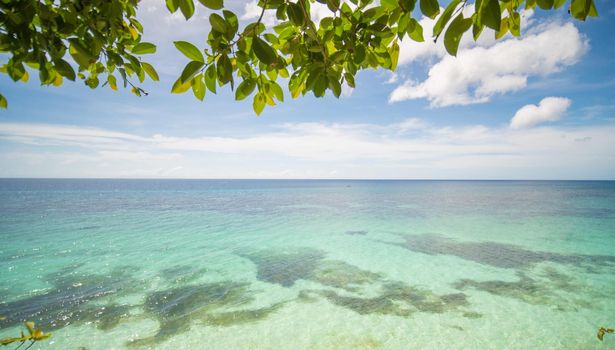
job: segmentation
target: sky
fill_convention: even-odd
[[[0,76],[0,91],[9,101],[9,109],[0,111],[0,177],[87,178],[233,178],[454,179],[615,179],[615,0],[598,1],[599,17],[582,22],[571,19],[564,8],[554,11],[523,12],[521,38],[507,36],[497,41],[487,28],[476,43],[469,35],[463,38],[457,57],[447,55],[441,41],[418,43],[406,39],[402,42],[398,71],[370,70],[358,73],[355,90],[345,86],[339,100],[329,94],[322,99],[307,95],[294,100],[286,93],[284,103],[266,109],[259,118],[253,113],[250,99],[238,103],[229,88],[207,96],[202,103],[189,94],[171,95],[170,88],[188,60],[172,46],[174,40],[188,40],[204,48],[210,11],[198,4],[195,16],[187,22],[179,13],[170,15],[161,0],[141,0],[137,14],[145,29],[144,40],[158,44],[157,55],[143,57],[157,68],[162,81],[143,85],[150,95],[138,98],[125,89],[115,92],[107,88],[89,89],[80,82],[67,82],[61,87],[41,87],[34,78],[28,83],[14,83],[5,75]],[[239,14],[245,24],[257,16],[255,1],[226,0],[226,5]],[[434,22],[416,13],[426,33],[430,33]],[[312,13],[316,20],[326,15],[325,9],[317,6]],[[273,23],[275,15],[266,13],[265,23]]]

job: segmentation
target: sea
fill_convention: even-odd
[[[596,336],[600,327],[615,328],[615,182],[565,181],[203,180],[0,179],[0,338],[19,336],[28,321],[52,337],[34,343],[30,349],[168,349],[253,350],[352,349],[615,349],[615,334],[605,333],[602,341]]]

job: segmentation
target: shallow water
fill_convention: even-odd
[[[596,339],[598,327],[615,325],[615,182],[397,181],[212,181],[180,180],[15,180],[0,180],[0,316],[0,338],[19,334],[23,321],[35,321],[41,329],[53,332],[52,338],[33,347],[44,349],[195,349],[615,349],[615,335],[606,334],[603,343]]]

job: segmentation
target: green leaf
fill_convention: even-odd
[[[141,63],[136,57],[131,55],[127,55],[127,57],[130,62],[131,67],[136,73],[140,72],[141,68]]]
[[[333,12],[336,12],[339,8],[340,4],[340,0],[326,0],[327,7]]]
[[[499,39],[505,35],[509,30],[509,19],[510,18],[506,17],[502,19],[501,24],[500,30],[495,32],[495,38],[496,40]]]
[[[433,19],[438,15],[440,11],[438,1],[436,0],[420,0],[420,7],[421,11],[425,16],[430,18]]]
[[[202,62],[204,62],[204,58],[202,53],[201,52],[197,47],[190,43],[185,41],[175,41],[174,43],[175,47],[187,57],[192,60]]]
[[[154,44],[147,42],[141,42],[133,47],[131,51],[132,53],[137,55],[148,54],[152,54],[156,52],[156,47]]]
[[[275,81],[271,81],[271,89],[273,93],[276,98],[277,99],[282,102],[284,101],[284,96],[283,91],[279,84],[278,85]]]
[[[206,69],[205,74],[205,82],[206,86],[212,93],[216,93],[217,69],[216,71],[215,63],[214,65],[213,63]]]
[[[384,8],[389,11],[398,8],[398,1],[396,0],[381,0],[380,2],[383,8]]]
[[[22,79],[27,73],[26,69],[25,68],[21,62],[17,63],[9,64],[7,70],[8,68],[8,74],[14,81],[18,81]]]
[[[542,9],[548,10],[552,8],[553,8],[554,2],[554,0],[537,0],[537,5]]]
[[[366,50],[364,46],[359,43],[357,43],[357,44],[354,51],[354,56],[353,60],[355,64],[360,65],[362,64],[366,57]]]
[[[480,24],[480,25],[475,22],[474,21],[472,30],[473,36],[473,38],[476,42],[480,36],[484,28],[484,25]],[[475,17],[475,15],[472,16]]]
[[[148,74],[153,81],[159,81],[159,77],[156,71],[152,65],[148,63],[144,62],[141,62],[142,67],[144,71]]]
[[[218,80],[221,84],[225,84],[232,80],[232,75],[233,71],[232,64],[229,58],[226,54],[222,54],[219,58],[217,62],[217,74]]]
[[[326,75],[322,74],[318,74],[315,79],[314,82],[313,88],[313,92],[316,97],[323,97],[329,84],[328,83],[328,79]]]
[[[180,78],[182,82],[186,82],[192,80],[193,77],[204,67],[204,63],[203,62],[195,61],[191,61],[186,65],[181,74]]]
[[[339,97],[341,94],[341,86],[340,82],[336,79],[329,79],[328,83],[331,90],[336,98],[340,98]]]
[[[80,54],[88,58],[88,59],[92,59],[94,57],[93,56],[89,49],[82,43],[77,39],[75,38],[71,38],[70,40],[69,38],[70,46],[72,47]]]
[[[479,22],[496,31],[500,30],[501,24],[501,12],[498,0],[482,0],[481,5],[479,11]]]
[[[99,79],[95,76],[91,76],[87,79],[85,80],[85,84],[92,89],[95,89],[99,84]]]
[[[254,96],[253,103],[253,109],[257,115],[260,115],[262,112],[266,103],[266,98],[265,96],[261,91]]]
[[[267,43],[263,40],[256,36],[253,39],[252,47],[255,54],[260,61],[267,65],[268,65],[276,61],[277,57],[275,50]]]
[[[418,42],[424,42],[423,29],[421,25],[413,18],[411,18],[408,27],[408,34],[411,39]]]
[[[389,48],[389,53],[391,60],[391,70],[393,71],[396,69],[398,61],[399,56],[400,48],[397,42],[394,42],[390,49]]]
[[[107,80],[107,82],[112,90],[116,91],[118,90],[117,85],[117,80],[115,76],[113,75],[108,75]]]
[[[510,15],[508,20],[509,24],[509,29],[512,35],[519,37],[520,35],[520,16],[518,12],[512,12]]]
[[[574,18],[584,21],[589,16],[596,16],[597,12],[593,2],[593,0],[572,0],[570,8],[570,12]]]
[[[232,12],[224,9],[223,14],[227,24],[226,38],[230,40],[234,37],[238,30],[239,23],[238,20],[237,16]]]
[[[8,109],[8,102],[6,98],[1,94],[0,95],[0,108],[6,109],[7,107]]]
[[[203,77],[202,75],[198,75],[192,80],[191,84],[193,93],[195,97],[201,101],[204,99],[206,93],[206,89],[204,84],[203,81]]]
[[[119,68],[118,71],[119,71],[121,76],[122,76],[124,88],[128,87],[127,86],[127,76],[125,68]]]
[[[223,0],[199,0],[201,4],[213,10],[218,10],[223,8]]]
[[[288,17],[294,25],[299,26],[303,26],[305,22],[305,18],[301,5],[297,4],[298,3],[289,2],[287,8],[287,13]]]
[[[185,92],[189,89],[191,88],[191,83],[190,81],[184,82],[179,77],[174,84],[172,88],[171,92],[175,94],[180,94]]]
[[[450,55],[456,56],[458,49],[459,44],[462,36],[472,25],[472,18],[464,18],[461,12],[451,23],[448,28],[445,34],[444,39],[444,44],[447,51]]]
[[[416,4],[416,0],[401,0],[399,2],[405,12],[412,13]]]
[[[172,13],[176,12],[179,5],[178,6],[178,1],[180,0],[166,0],[166,5],[169,11]]]
[[[179,6],[182,13],[186,19],[188,19],[192,17],[194,13],[195,9],[194,5],[193,0],[179,0]]]
[[[74,39],[69,39],[70,44],[69,48],[69,52],[75,61],[79,64],[80,68],[85,69],[89,67],[90,62],[94,59],[86,47],[81,44],[78,40]]]
[[[355,80],[353,75],[349,73],[345,73],[344,76],[344,78],[349,87],[354,88],[355,88]]]
[[[70,64],[61,58],[54,61],[55,69],[59,74],[63,76],[72,81],[74,81],[76,78],[75,72]]]
[[[433,36],[435,37],[439,36],[442,31],[446,25],[449,21],[454,11],[462,0],[452,0],[449,4],[444,11],[439,17],[433,29]]]
[[[217,32],[222,34],[226,33],[227,29],[227,24],[224,18],[221,16],[215,13],[214,13],[210,15],[209,20],[213,30]]]
[[[238,100],[242,100],[249,96],[254,90],[256,86],[256,81],[253,79],[247,79],[243,81],[242,81],[240,85],[238,87],[235,94],[235,99]]]
[[[593,0],[590,1],[590,6],[588,14],[588,16],[593,17],[597,17],[598,15],[598,13],[594,3]]]

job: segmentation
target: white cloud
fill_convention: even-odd
[[[544,122],[555,121],[559,120],[564,112],[567,110],[571,103],[570,99],[559,97],[546,97],[540,101],[539,105],[529,104],[524,106],[517,111],[510,122],[510,127],[514,129],[528,128]]]
[[[547,127],[519,130],[506,127],[494,128],[478,125],[459,127],[437,127],[415,117],[401,122],[384,125],[344,123],[291,123],[273,126],[266,133],[242,137],[222,137],[207,135],[196,137],[165,135],[143,136],[109,130],[58,125],[0,123],[0,141],[12,143],[11,151],[0,154],[0,176],[117,177],[248,178],[253,177],[292,177],[299,178],[328,177],[353,178],[615,178],[615,138],[615,125],[590,126],[573,129]]]
[[[587,50],[588,42],[573,24],[552,23],[534,28],[534,32],[524,35],[521,39],[511,38],[488,47],[478,46],[460,50],[457,57],[443,55],[440,61],[430,68],[427,79],[421,82],[407,80],[393,91],[389,98],[389,102],[398,102],[403,100],[424,98],[429,100],[432,107],[440,107],[454,105],[463,105],[486,102],[494,95],[518,90],[527,86],[527,79],[532,76],[542,76],[556,72],[567,66],[575,64]],[[441,49],[425,49],[427,53],[420,52],[414,55],[428,55]],[[405,60],[411,60],[417,58],[413,56]]]
[[[326,17],[332,17],[333,14],[326,5],[316,2],[310,3],[310,15],[313,21],[318,25],[321,20]],[[252,0],[244,6],[244,13],[240,18],[244,20],[257,19],[261,15],[262,8],[258,6],[258,0]],[[262,23],[269,27],[277,22],[275,10],[266,10],[263,17]],[[341,1],[341,3],[346,3],[354,9],[357,6],[346,0]]]
[[[240,18],[243,20],[250,20],[254,19],[255,20],[259,18],[262,12],[262,8],[258,6],[258,0],[253,0],[246,4],[244,8],[244,14]],[[277,21],[276,15],[274,10],[265,10],[263,15],[262,22],[265,26],[270,26],[274,25]]]
[[[409,118],[397,124],[397,128],[398,127],[400,132],[405,132],[419,130],[427,128],[428,124],[421,119],[417,118]]]

